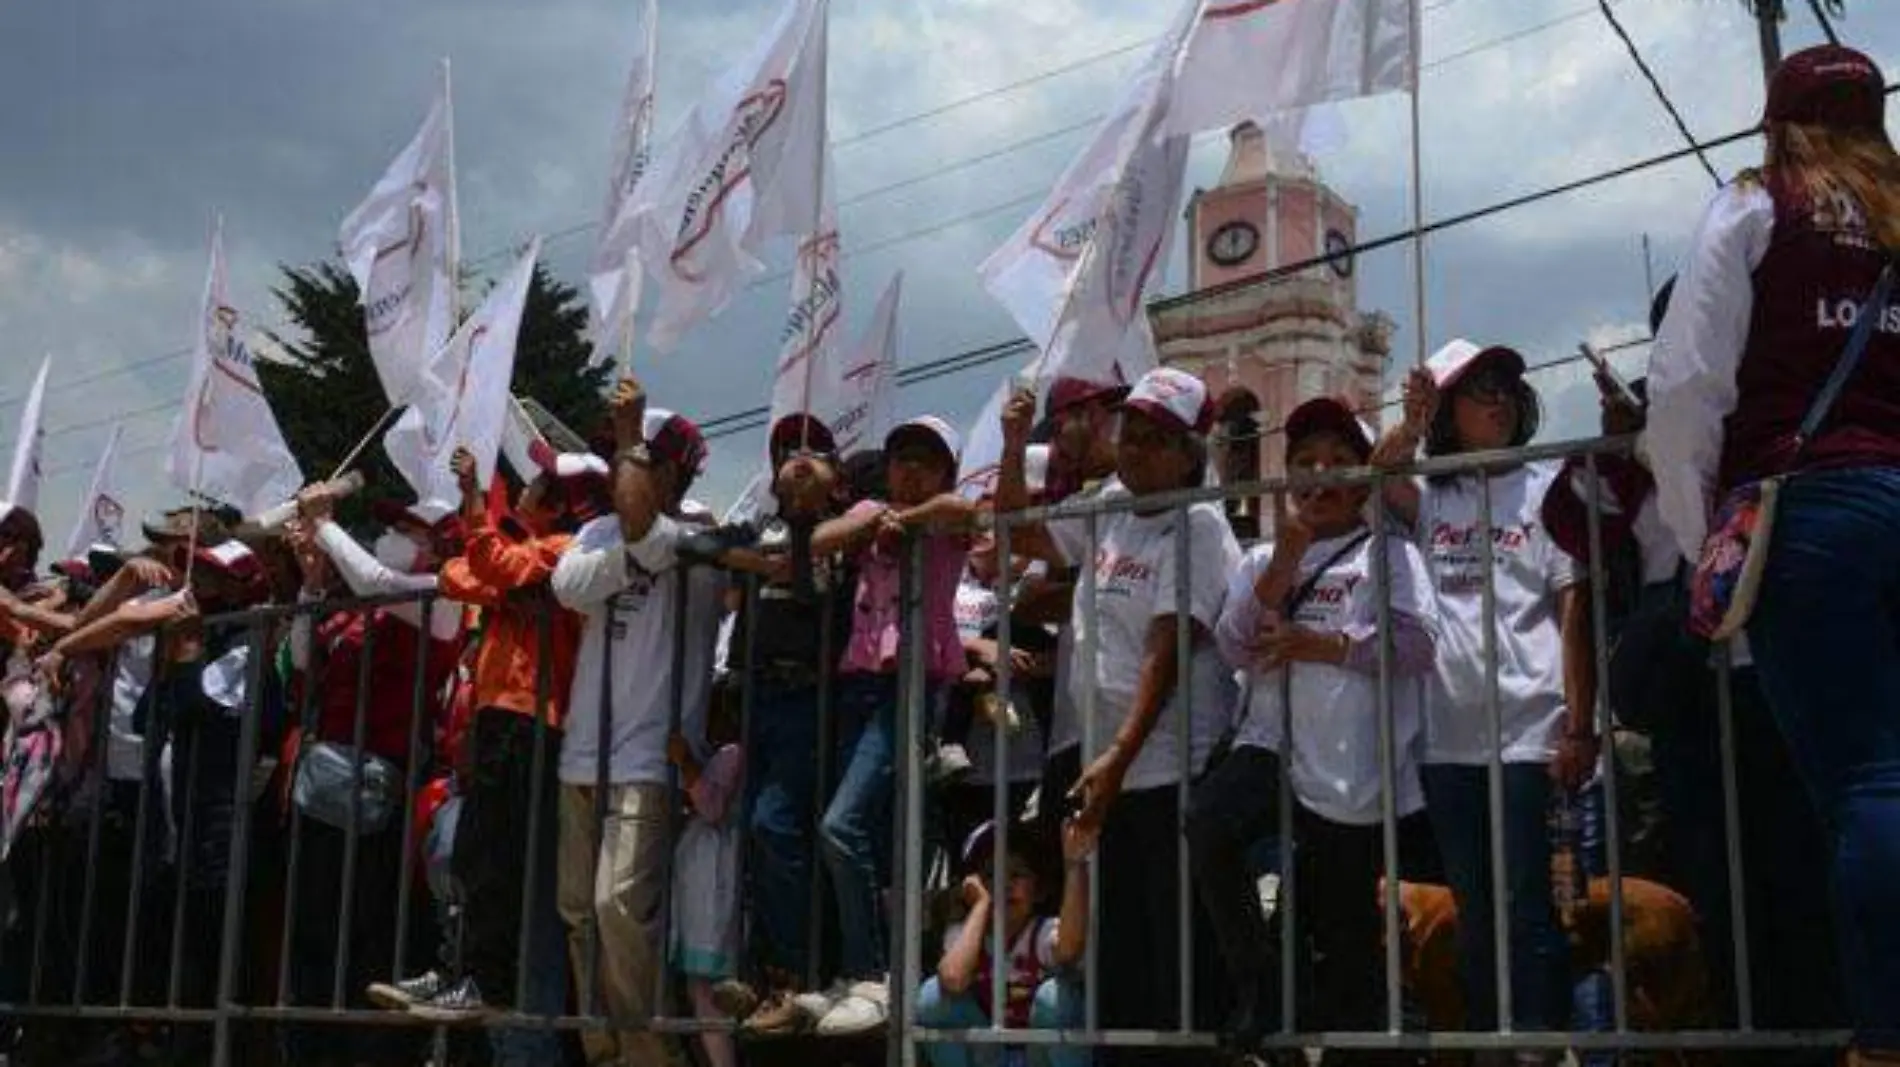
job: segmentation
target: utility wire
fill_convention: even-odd
[[[1612,10],[1608,0],[1598,0],[1598,6],[1603,16],[1623,45],[1640,72],[1648,82],[1655,95],[1687,144],[1696,147],[1696,140],[1679,111]],[[1720,187],[1722,183],[1721,177],[1705,153],[1698,146],[1696,154],[1702,166],[1716,186]]]

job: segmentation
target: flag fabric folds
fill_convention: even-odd
[[[193,343],[194,357],[184,403],[174,428],[166,472],[174,488],[197,493],[253,514],[292,498],[303,483],[303,475],[284,439],[258,380],[255,357],[241,338],[239,313],[228,298],[221,221],[214,231],[206,283]]]
[[[458,502],[461,495],[449,463],[456,447],[467,447],[476,457],[479,478],[485,486],[494,475],[512,403],[510,388],[521,321],[541,243],[536,237],[520,259],[424,368],[415,390],[416,398],[385,436],[384,447],[394,465],[422,501]]]
[[[97,463],[67,545],[64,559],[82,558],[91,545],[100,544],[121,545],[124,508],[120,496],[117,474],[117,456],[123,430],[123,424],[114,424]]]
[[[732,68],[694,108],[656,156],[633,195],[631,208],[641,219],[636,242],[649,283],[659,292],[649,339],[660,351],[670,350],[687,329],[717,313],[745,280],[764,271],[757,253],[773,236],[801,237],[819,232],[826,143],[826,40],[829,0],[791,0],[771,32],[744,62]]]
[[[638,0],[637,45],[614,131],[613,161],[596,250],[590,271],[593,317],[591,367],[607,362],[628,338],[641,295],[641,270],[635,244],[642,221],[634,193],[648,165],[654,105],[654,73],[657,44],[657,0]]]
[[[371,357],[391,405],[408,403],[424,363],[440,348],[455,327],[455,290],[458,223],[454,177],[451,97],[445,62],[442,85],[420,129],[376,183],[366,199],[343,222],[339,239],[341,254],[357,286],[364,310]]]
[[[42,420],[45,394],[50,365],[50,355],[43,360],[22,410],[13,453],[6,497],[8,504],[31,511],[36,511],[43,472],[44,430]]]

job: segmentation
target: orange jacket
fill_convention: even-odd
[[[473,707],[500,707],[525,715],[533,716],[539,663],[540,617],[547,615],[547,634],[552,655],[548,676],[547,711],[549,725],[560,727],[573,676],[582,623],[581,616],[557,606],[546,591],[555,565],[572,538],[565,534],[517,539],[497,529],[492,519],[484,518],[469,526],[464,554],[445,563],[438,578],[441,594],[482,609],[483,629],[473,683]]]

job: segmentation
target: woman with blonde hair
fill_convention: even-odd
[[[1900,1065],[1900,913],[1892,905],[1900,873],[1900,536],[1900,306],[1888,300],[1900,237],[1900,158],[1884,130],[1885,82],[1872,60],[1850,49],[1826,45],[1791,55],[1771,80],[1764,116],[1766,163],[1718,192],[1702,223],[1652,355],[1648,448],[1663,517],[1687,558],[1698,558],[1722,500],[1769,478],[1784,478],[1746,637],[1761,682],[1802,777],[1833,837],[1831,870],[1848,1005],[1856,1027],[1854,1063]],[[1871,329],[1856,338],[1854,326],[1866,315]]]

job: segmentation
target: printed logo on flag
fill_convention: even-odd
[[[735,135],[718,161],[688,196],[670,263],[675,273],[689,282],[703,281],[703,270],[687,261],[717,223],[727,197],[750,178],[749,152],[782,115],[787,96],[787,83],[782,77],[768,81],[765,88],[742,99],[735,110],[738,119]]]

